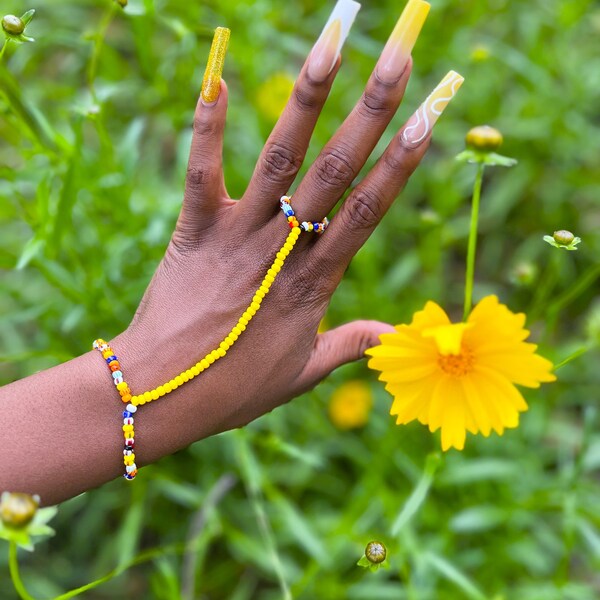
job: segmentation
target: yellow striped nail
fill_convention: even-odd
[[[202,100],[207,104],[211,104],[217,101],[220,93],[221,76],[223,71],[225,57],[231,32],[228,28],[218,27],[215,31],[205,72],[203,79],[201,95]]]
[[[404,70],[430,10],[430,4],[423,0],[409,0],[385,46],[377,65],[377,75],[383,81],[392,83],[398,80]]]
[[[453,98],[465,80],[461,75],[454,71],[450,71],[442,80],[414,114],[408,122],[402,133],[402,138],[404,142],[412,146],[416,146],[423,142],[427,137],[440,116],[448,104]]]

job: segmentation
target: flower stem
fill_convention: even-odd
[[[6,49],[8,45],[9,39],[7,38],[5,38],[4,43],[2,46],[2,48],[0,50],[0,59],[1,61],[3,57]]]
[[[574,352],[559,363],[555,365],[553,370],[556,371],[560,368],[583,355],[593,348],[590,344],[589,346],[585,346],[581,348]]]
[[[9,565],[10,575],[15,589],[22,600],[35,600],[27,591],[22,581],[20,576],[17,555],[17,543],[11,540],[9,544]]]
[[[483,176],[485,165],[484,163],[479,163],[473,189],[470,229],[468,244],[465,291],[463,320],[466,321],[471,311],[474,276],[474,271],[476,250],[478,223],[479,208]]]

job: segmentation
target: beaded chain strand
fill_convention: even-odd
[[[302,232],[314,232],[321,235],[328,226],[329,222],[327,218],[320,222],[298,222],[291,205],[291,197],[281,196],[280,205],[291,230],[255,293],[250,304],[217,348],[208,353],[198,362],[169,381],[153,389],[137,395],[133,395],[128,385],[124,382],[119,362],[108,344],[102,339],[94,340],[93,347],[100,351],[113,373],[113,380],[123,402],[128,404],[123,414],[123,430],[125,437],[124,459],[126,470],[124,477],[129,480],[133,479],[138,471],[134,462],[135,456],[133,452],[134,446],[133,416],[138,407],[168,394],[206,370],[214,363],[225,356],[228,350],[232,347],[261,307],[262,302],[269,292],[271,287]]]
[[[132,397],[130,389],[128,385],[124,380],[120,364],[117,357],[112,349],[104,339],[98,339],[93,342],[93,348],[98,350],[102,355],[112,373],[113,382],[120,395],[123,402],[128,404],[122,414],[123,418],[123,424],[122,428],[125,440],[123,453],[125,469],[124,477],[128,480],[133,480],[137,473],[137,467],[135,463],[134,444],[134,421],[133,414],[137,411],[137,407],[131,403]]]

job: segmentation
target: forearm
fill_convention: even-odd
[[[97,351],[91,351],[68,362],[0,388],[0,402],[2,417],[0,421],[0,490],[19,491],[39,494],[44,504],[57,503],[122,475],[124,470],[122,451],[123,447],[122,416],[124,405],[112,382],[111,373]],[[227,416],[217,407],[206,406],[207,394],[202,393],[203,381],[191,381],[160,401],[141,407],[136,416],[136,463],[141,467],[223,428]],[[119,357],[125,377],[134,392],[141,392],[162,383],[174,375],[176,370],[190,365],[176,364],[190,348],[183,348],[178,359],[172,350],[164,347],[155,361],[142,348],[151,348],[149,343],[125,332],[110,342]],[[162,358],[173,364],[172,372],[162,372],[165,368]]]

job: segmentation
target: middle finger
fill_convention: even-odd
[[[300,222],[306,219],[318,221],[328,214],[360,171],[396,112],[403,97],[411,69],[411,53],[431,6],[423,0],[409,0],[388,41],[367,84],[363,95],[353,110],[328,143],[308,171],[294,195],[294,209]]]

